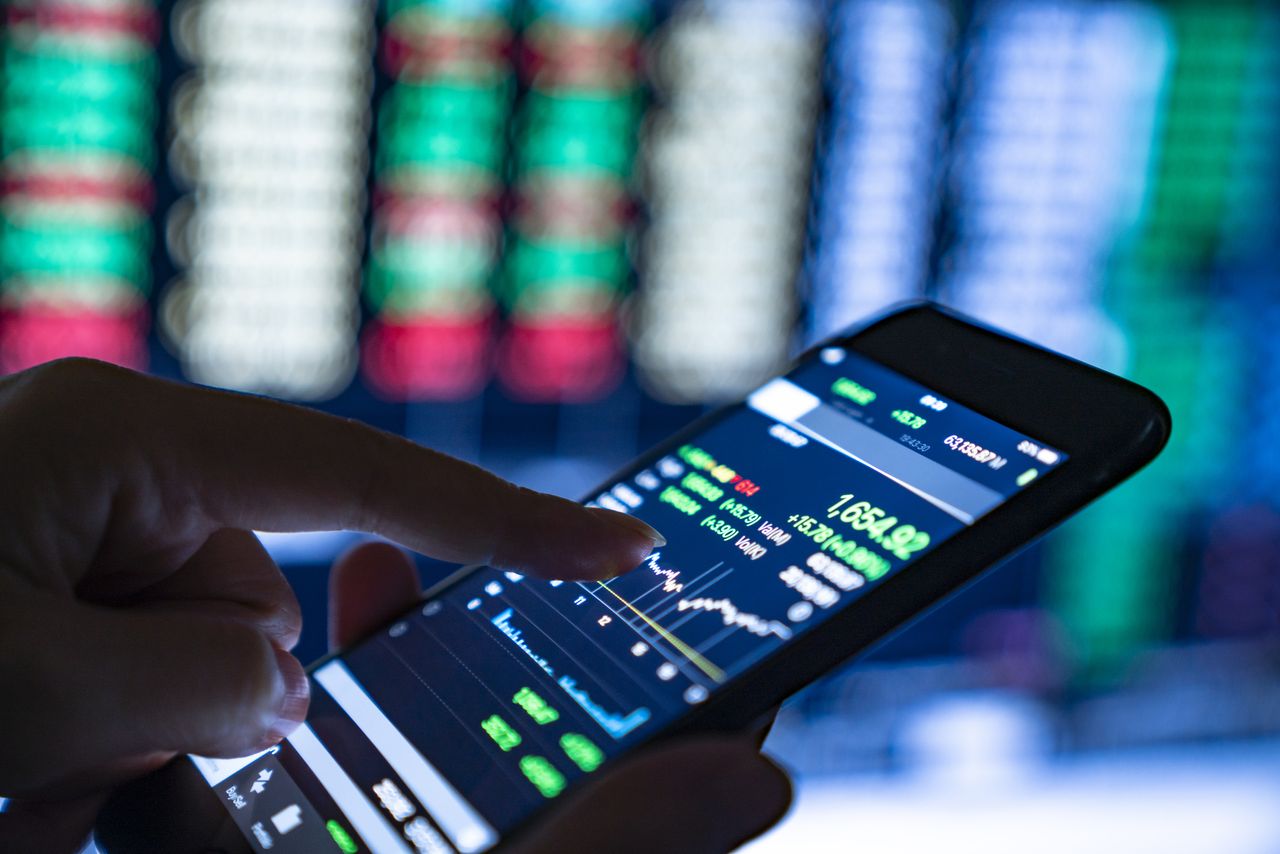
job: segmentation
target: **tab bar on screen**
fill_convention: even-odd
[[[483,851],[498,843],[498,834],[475,809],[411,743],[382,711],[341,661],[335,660],[319,668],[313,676],[364,734],[405,783],[443,831],[462,854]]]
[[[771,381],[748,397],[748,405],[757,412],[781,422],[818,441],[878,471],[966,524],[972,524],[976,519],[1004,501],[1000,493],[918,453],[852,418],[786,379],[779,378]]]

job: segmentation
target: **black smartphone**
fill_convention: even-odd
[[[789,696],[1022,547],[1143,466],[1163,448],[1172,425],[1165,405],[1144,388],[925,304],[916,304],[811,349],[788,371],[734,404],[712,413],[632,463],[588,497],[588,502],[638,516],[664,533],[669,542],[628,574],[598,584],[546,581],[481,567],[464,570],[429,592],[416,607],[363,641],[313,665],[309,720],[284,742],[263,754],[234,760],[184,758],[117,795],[102,817],[97,838],[106,851],[437,852],[483,852],[522,836],[623,757],[680,734],[748,728]]]

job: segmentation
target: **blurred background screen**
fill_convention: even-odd
[[[805,346],[901,300],[925,296],[1152,387],[1170,403],[1177,430],[1158,463],[1002,570],[784,707],[768,747],[798,775],[800,806],[757,850],[1280,852],[1280,219],[1280,9],[1267,2],[836,0],[307,0],[8,0],[0,49],[0,370],[10,373],[58,356],[88,355],[165,376],[308,403],[474,460],[524,484],[573,496],[707,408],[744,393]],[[298,588],[310,621],[301,657],[322,653],[325,565],[353,539],[341,533],[265,539]],[[445,570],[424,561],[424,581]]]

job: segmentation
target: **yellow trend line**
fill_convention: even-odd
[[[637,615],[694,664],[716,682],[723,682],[725,677],[724,672],[678,638],[666,630],[605,584],[601,582],[600,587],[606,590]]]

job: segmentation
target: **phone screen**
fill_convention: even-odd
[[[563,796],[568,787],[664,729],[713,693],[911,563],[1065,461],[1066,455],[940,395],[852,351],[832,346],[817,352],[786,376],[770,381],[688,440],[645,458],[592,498],[590,503],[639,516],[665,534],[668,544],[626,575],[598,584],[549,581],[488,569],[471,574],[373,638],[313,671],[313,703],[307,723],[271,752],[235,760],[192,759],[254,849],[275,851],[476,852],[488,849],[531,813]]]

